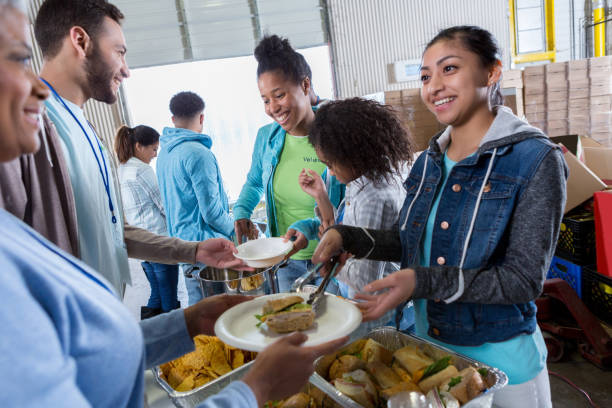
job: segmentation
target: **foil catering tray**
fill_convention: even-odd
[[[181,408],[193,408],[210,396],[215,395],[232,382],[239,380],[246,374],[254,360],[214,380],[194,389],[189,391],[181,392],[174,390],[165,380],[161,378],[161,370],[158,366],[152,369],[154,377],[159,385],[165,390],[176,407]]]
[[[393,352],[407,345],[415,345],[434,360],[450,355],[452,356],[452,364],[460,371],[470,366],[488,369],[488,374],[486,380],[488,387],[484,393],[465,404],[462,408],[492,408],[494,393],[498,391],[507,385],[508,379],[505,373],[498,369],[447,349],[436,344],[412,335],[405,334],[392,327],[382,327],[373,330],[362,338],[371,338]],[[343,407],[352,408],[365,408],[339,391],[322,376],[324,370],[320,366],[323,356],[315,361],[315,372],[310,379],[310,383],[318,388]]]

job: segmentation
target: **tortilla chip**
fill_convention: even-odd
[[[194,375],[191,375],[187,377],[174,389],[177,391],[183,392],[188,391],[193,389],[195,384],[194,381]]]
[[[212,358],[210,364],[211,367],[217,374],[222,375],[226,374],[232,370],[231,366],[230,366],[225,358],[225,355],[221,347],[217,344],[213,353],[212,354]]]
[[[232,369],[235,369],[245,364],[245,357],[242,351],[240,350],[236,350],[232,352],[232,356],[231,363]]]
[[[214,336],[209,336],[199,335],[194,338],[194,342],[196,350],[170,362],[161,365],[160,368],[162,372],[161,377],[173,388],[178,391],[187,391],[201,386],[241,366],[255,358],[256,353],[248,352],[226,345]]]

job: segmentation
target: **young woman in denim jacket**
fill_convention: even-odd
[[[275,237],[282,236],[294,222],[314,216],[315,200],[301,191],[298,182],[299,172],[304,168],[315,169],[320,175],[326,167],[319,161],[313,148],[309,143],[307,137],[314,119],[314,111],[311,105],[310,90],[310,69],[304,58],[291,47],[288,40],[273,35],[264,37],[254,51],[258,64],[257,73],[258,85],[267,115],[276,121],[259,129],[254,148],[251,167],[239,197],[233,208],[236,235],[240,244],[246,235],[249,239],[257,238],[257,230],[249,219],[263,194],[266,202],[267,220],[267,235]],[[311,265],[310,259],[314,249],[313,245],[293,255],[287,266],[278,272],[279,290],[287,292],[294,280],[306,272]],[[333,177],[329,177],[328,194],[333,205],[337,206],[343,197],[344,187]]]
[[[384,293],[357,295],[363,299],[362,310],[366,320],[373,319],[411,299],[415,300],[416,334],[505,371],[509,378],[509,385],[495,396],[495,406],[551,407],[550,390],[546,365],[546,347],[536,321],[535,300],[541,292],[557,239],[566,197],[565,185],[567,170],[561,151],[539,130],[528,125],[503,106],[499,86],[501,67],[497,45],[490,33],[477,27],[461,26],[442,30],[426,47],[421,68],[422,100],[440,121],[448,125],[447,129],[433,137],[427,150],[417,159],[405,184],[407,196],[400,214],[400,230],[389,232],[334,226],[324,234],[312,261],[323,261],[341,249],[358,257],[385,260],[401,260],[401,270],[364,288],[368,293],[387,289]]]

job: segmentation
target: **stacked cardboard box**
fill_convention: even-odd
[[[612,145],[612,56],[602,57],[589,59],[589,94],[590,116],[590,136],[597,141],[605,145]]]
[[[524,109],[523,86],[523,75],[522,70],[512,70],[504,71],[503,73],[501,86],[504,97],[504,105],[510,108],[517,116],[522,118],[525,114]]]
[[[569,93],[568,108],[569,130],[570,134],[588,135],[590,132],[589,93],[588,60],[573,60],[568,63],[568,75]]]
[[[568,115],[568,96],[569,90],[568,86],[567,63],[552,63],[545,66],[546,98],[546,131],[549,136],[567,135],[569,130]]]
[[[546,102],[546,92],[545,65],[525,67],[523,79],[524,85],[525,115],[527,120],[531,125],[539,128],[546,132],[547,117],[546,113],[547,109]]]
[[[406,89],[401,91],[391,91],[385,92],[385,103],[393,107],[400,117],[404,125],[409,131],[414,144],[417,151],[425,150],[428,147],[429,141],[434,135],[445,127],[438,122],[434,114],[430,112],[422,101],[420,94],[420,89]]]

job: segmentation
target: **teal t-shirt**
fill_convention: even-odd
[[[427,300],[423,299],[414,300],[415,314],[415,334],[430,341],[437,343],[457,352],[500,369],[506,373],[509,379],[509,384],[520,384],[535,378],[546,365],[547,352],[543,337],[538,326],[534,333],[520,335],[506,341],[495,343],[486,343],[482,345],[473,347],[465,346],[458,346],[440,342],[427,335],[429,326],[427,318]],[[443,183],[437,194],[429,215],[420,249],[420,265],[428,268],[431,252],[433,231],[441,194],[447,181],[451,170],[457,164],[445,154],[443,164]]]
[[[303,168],[311,169],[322,175],[326,167],[318,158],[314,148],[309,142],[307,136],[293,136],[286,133],[283,150],[278,164],[275,170],[273,182],[273,188],[277,222],[279,234],[283,235],[294,222],[314,217],[315,200],[300,189],[298,178]],[[308,247],[295,254],[291,259],[302,260],[310,259],[317,245],[317,241],[310,241]]]

